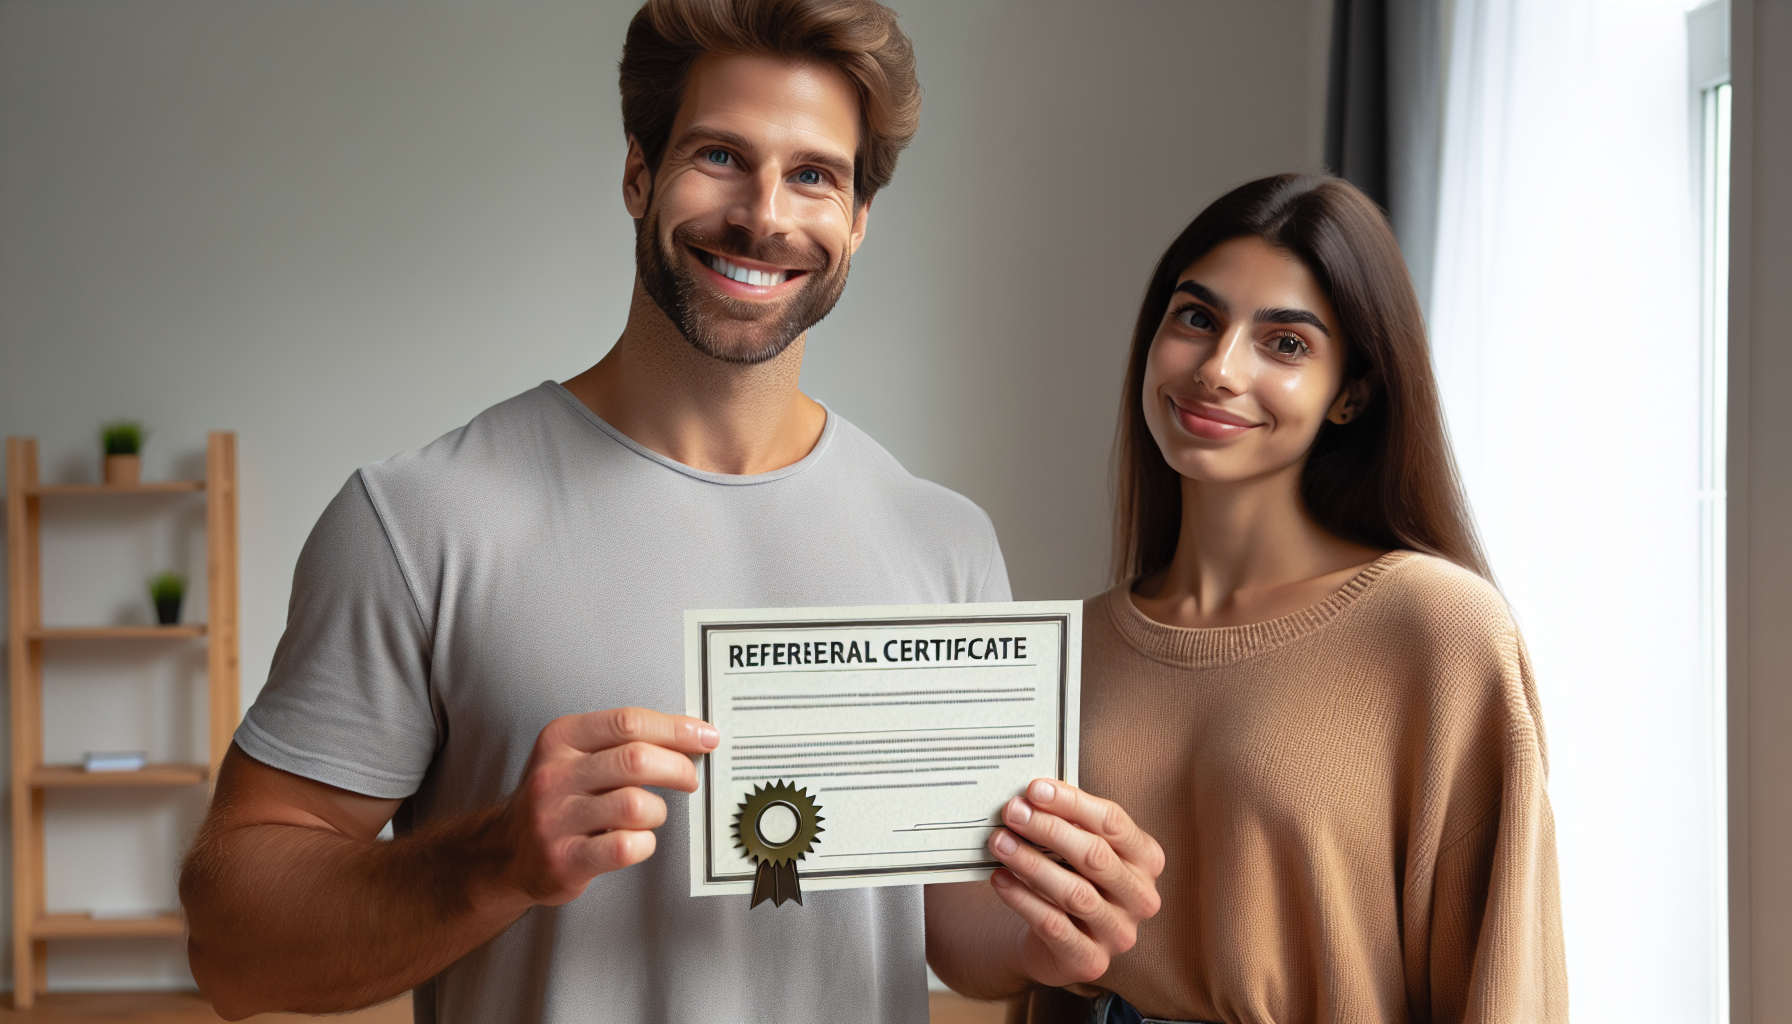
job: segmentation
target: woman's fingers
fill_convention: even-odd
[[[1035,807],[1048,812],[1107,842],[1123,859],[1141,869],[1149,878],[1156,878],[1164,868],[1164,857],[1161,846],[1138,826],[1119,804],[1089,794],[1059,780],[1036,779],[1028,786],[1025,799]]]
[[[1117,952],[1130,948],[1136,939],[1136,920],[1117,909],[1092,881],[1054,862],[1034,847],[1018,840],[1010,833],[999,830],[992,836],[990,848],[1016,878],[1036,894],[1082,922],[1085,929],[1105,947]]]
[[[1060,977],[1035,977],[1041,982],[1058,985],[1091,982],[1106,973],[1109,958],[1107,952],[1074,924],[1060,908],[1042,898],[1008,871],[999,869],[991,876],[991,882],[1001,900],[1026,923],[1033,938],[1041,944]]]
[[[1004,821],[1008,828],[1033,844],[1056,852],[1078,874],[1092,882],[1136,920],[1154,915],[1160,905],[1152,878],[1119,855],[1103,837],[1080,828],[1054,815],[1035,809],[1027,799],[1015,798],[1004,808]]]

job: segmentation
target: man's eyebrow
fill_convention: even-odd
[[[1207,304],[1222,313],[1227,312],[1229,308],[1227,304],[1208,288],[1192,280],[1186,280],[1179,283],[1172,293],[1186,293]]]
[[[678,140],[677,145],[681,147],[696,141],[716,143],[750,153],[754,148],[752,143],[747,137],[725,129],[700,125],[696,125],[688,129]]]
[[[1285,308],[1268,308],[1259,310],[1254,314],[1253,319],[1255,323],[1299,323],[1311,325],[1330,338],[1331,332],[1317,315],[1305,310]]]

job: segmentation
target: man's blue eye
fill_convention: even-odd
[[[807,185],[816,185],[822,183],[822,177],[820,173],[813,169],[806,169],[798,173],[797,178],[800,183]]]
[[[727,164],[729,161],[729,155],[726,151],[718,149],[714,149],[707,152],[707,157],[710,162],[716,164]]]

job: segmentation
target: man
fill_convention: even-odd
[[[712,726],[670,712],[683,707],[683,612],[690,608],[967,602],[1008,599],[1006,571],[989,519],[966,499],[908,475],[884,450],[797,389],[805,333],[839,298],[872,205],[919,120],[912,51],[890,11],[869,0],[652,0],[631,23],[620,74],[628,149],[622,193],[638,228],[636,280],[626,330],[600,363],[563,385],[549,383],[494,407],[427,447],[359,470],[324,513],[299,559],[288,621],[267,686],[239,729],[182,880],[194,976],[223,1016],[355,1009],[413,989],[419,1021],[925,1021],[922,894],[917,887],[811,892],[802,906],[747,908],[747,897],[689,897],[683,795],[696,785],[692,758],[717,744]],[[991,976],[1020,977],[1000,956]],[[399,838],[376,841],[389,818]]]

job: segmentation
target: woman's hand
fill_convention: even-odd
[[[1115,803],[1085,793],[1061,781],[1039,779],[1031,783],[1025,796],[1012,799],[1002,814],[1007,828],[994,831],[988,847],[1005,866],[992,874],[991,883],[1000,899],[1028,925],[1018,950],[1023,971],[1035,981],[1052,987],[1091,983],[1106,973],[1113,957],[1130,949],[1136,942],[1139,923],[1157,913],[1161,904],[1155,883],[1165,864],[1162,848]],[[1041,849],[1056,852],[1065,863],[1054,862]]]

